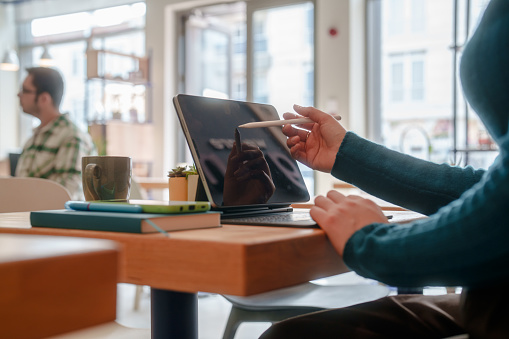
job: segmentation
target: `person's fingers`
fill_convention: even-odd
[[[299,118],[303,117],[299,115],[291,112],[287,112],[283,114],[283,118],[286,120],[298,118]]]
[[[314,121],[319,123],[320,119],[330,115],[312,106],[304,107],[295,104],[293,107],[296,112],[301,115],[307,117],[311,118]]]
[[[306,159],[306,153],[302,143],[297,143],[292,147],[290,148],[290,152],[293,158],[304,163],[304,162]]]
[[[310,217],[319,224],[320,224],[320,220],[323,220],[327,215],[327,211],[324,209],[318,206],[315,205],[311,207],[309,213],[310,213]]]
[[[312,131],[307,130],[299,129],[297,133],[297,134],[302,142],[306,142],[311,132]]]
[[[300,137],[296,136],[292,136],[294,137],[289,137],[287,140],[287,144],[288,148],[291,148],[300,142]]]
[[[327,197],[335,202],[338,202],[344,199],[346,196],[339,192],[335,190],[332,190],[327,193]]]
[[[289,138],[297,135],[298,129],[294,128],[291,124],[287,124],[282,127],[282,132]]]
[[[323,195],[320,195],[315,198],[314,205],[322,209],[327,210],[332,207],[335,203],[334,201],[327,197],[321,196]]]

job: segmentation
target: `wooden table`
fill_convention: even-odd
[[[107,239],[117,241],[121,246],[119,274],[119,282],[151,286],[152,338],[197,338],[197,291],[246,296],[290,286],[348,271],[341,258],[332,247],[322,230],[255,226],[227,225],[218,228],[171,232],[169,238],[159,233],[141,235],[137,234],[31,227],[29,220],[29,213],[0,213],[0,233],[52,235]],[[402,221],[415,218],[416,214],[412,212],[389,212],[394,215],[393,221]]]
[[[117,245],[111,241],[91,239],[28,235],[0,234],[0,338],[22,339],[47,337],[112,321],[116,318],[117,261],[118,257]]]
[[[160,234],[135,234],[31,227],[29,220],[29,213],[0,213],[0,233],[33,234],[109,239],[117,241],[121,246],[119,273],[119,282],[151,286],[152,338],[197,338],[197,291],[245,296],[303,283],[315,279],[341,273],[348,270],[320,229],[305,229],[227,225],[219,228],[172,232],[168,238]]]

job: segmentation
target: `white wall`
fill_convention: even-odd
[[[365,0],[316,0],[316,106],[323,110],[340,114],[342,118],[341,123],[347,128],[362,136],[366,135],[365,73],[365,18]],[[315,189],[317,194],[324,194],[332,188],[332,183],[335,179],[329,174],[316,173]],[[336,36],[331,36],[329,32],[331,28],[335,28],[338,32]]]

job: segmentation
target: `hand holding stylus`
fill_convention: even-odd
[[[346,134],[345,128],[337,121],[338,119],[313,107],[302,107],[294,104],[294,109],[297,114],[293,113],[285,113],[283,116],[287,122],[298,119],[292,119],[299,115],[306,117],[311,119],[311,123],[303,124],[297,128],[292,124],[285,123],[282,132],[288,137],[287,144],[293,157],[298,161],[308,166],[313,169],[325,172],[330,173],[334,164],[338,150]]]
[[[295,118],[297,119],[279,120],[263,121],[257,122],[253,122],[244,124],[237,126],[240,128],[258,128],[265,127],[280,126],[290,124],[302,124],[311,123],[315,122],[312,119],[308,118]],[[339,115],[331,115],[337,120],[341,120],[341,116]]]

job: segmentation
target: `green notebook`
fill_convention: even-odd
[[[89,230],[117,232],[138,233],[149,233],[174,231],[213,227],[220,227],[220,212],[210,212],[170,214],[130,213],[108,212],[82,211],[66,210],[55,210],[37,211],[31,212],[30,217],[31,225],[35,227],[42,227]]]

